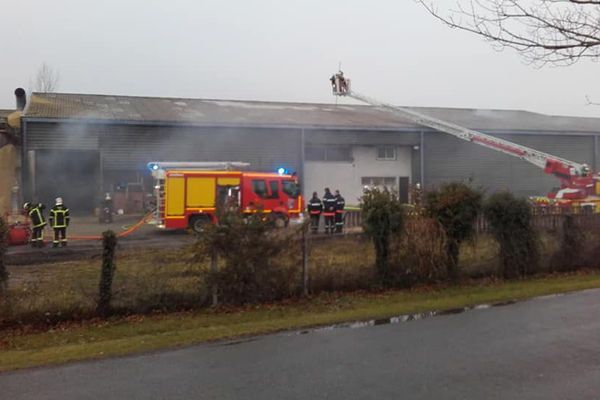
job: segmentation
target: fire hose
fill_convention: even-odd
[[[126,237],[137,230],[142,226],[149,220],[152,215],[154,211],[150,211],[150,212],[143,216],[140,220],[130,227],[123,231],[118,233],[116,236],[120,238]],[[88,235],[90,236],[82,235],[76,235],[71,237],[70,235],[69,240],[79,241],[90,240],[102,240],[102,235]]]

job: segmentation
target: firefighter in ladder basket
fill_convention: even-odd
[[[335,223],[336,233],[343,233],[344,221],[344,217],[345,199],[341,195],[339,190],[336,190],[335,192],[336,206]]]
[[[323,214],[325,221],[325,233],[334,234],[334,222],[336,210],[336,199],[331,192],[329,188],[325,188],[325,193],[323,197]]]
[[[42,203],[34,204],[27,202],[23,204],[23,208],[26,212],[31,222],[32,232],[30,242],[32,247],[40,247],[40,248],[44,246],[43,237],[43,231],[46,221],[43,214],[43,210],[45,207]]]
[[[53,246],[55,248],[59,246],[63,247],[67,246],[67,234],[66,234],[70,219],[69,213],[69,209],[63,204],[63,199],[59,197],[56,198],[54,207],[51,208],[50,213],[50,224],[53,229],[54,233]]]
[[[335,74],[330,78],[332,89],[334,94],[347,94],[349,89],[350,84],[349,80],[345,78],[343,73],[344,72],[340,71]]]
[[[319,231],[318,230],[320,220],[320,216],[323,210],[323,204],[318,197],[317,192],[313,192],[313,196],[309,201],[307,207],[310,217],[311,224],[310,227],[312,233],[315,234]]]

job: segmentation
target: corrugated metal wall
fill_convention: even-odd
[[[554,187],[559,186],[559,181],[541,170],[525,161],[470,143],[465,142],[442,133],[425,132],[425,185],[436,185],[446,181],[463,180],[473,178],[475,184],[484,187],[490,192],[499,190],[508,189],[520,195],[544,195]],[[594,158],[594,136],[541,135],[537,134],[496,135],[507,140],[571,160],[592,165]]]
[[[60,124],[28,122],[26,136],[26,150],[46,149],[51,150],[67,149],[100,150],[104,171],[145,171],[146,162],[158,160],[185,161],[243,161],[252,163],[252,169],[268,171],[283,166],[297,171],[301,171],[301,129],[291,129],[163,127],[157,126],[83,124],[67,123]],[[423,149],[424,153],[424,180],[426,185],[438,184],[445,181],[462,180],[472,177],[476,183],[491,191],[509,188],[520,195],[534,195],[543,194],[559,184],[557,180],[524,161],[456,139],[446,134],[426,131]],[[503,138],[572,160],[594,164],[594,136],[520,134],[505,134]],[[305,144],[348,144],[367,145],[390,144],[415,146],[420,144],[419,132],[396,132],[325,130],[306,129],[305,134]],[[413,164],[413,182],[420,181],[419,158],[415,156]],[[414,156],[422,151],[415,149]]]
[[[48,149],[53,150],[64,149],[101,150],[103,170],[144,170],[147,162],[152,161],[243,161],[251,163],[254,170],[272,170],[282,165],[296,171],[300,166],[300,130],[265,129],[239,129],[118,125],[83,124],[69,123],[58,124],[29,122],[27,126],[26,145],[28,150]]]

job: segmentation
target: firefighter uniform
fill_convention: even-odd
[[[59,243],[61,247],[67,246],[67,234],[66,234],[70,219],[69,213],[69,209],[63,204],[62,198],[57,198],[55,204],[50,211],[50,224],[54,231],[53,247],[59,247]]]
[[[23,207],[26,211],[29,217],[31,223],[32,229],[32,233],[30,241],[32,247],[43,247],[43,230],[46,223],[43,213],[44,205],[40,203],[37,204],[25,203]]]
[[[312,233],[317,233],[321,214],[323,210],[323,204],[318,197],[316,192],[314,192],[312,197],[309,201],[307,207],[310,217],[311,224],[310,227]]]
[[[340,194],[339,190],[336,190],[336,197],[335,195],[336,203],[335,226],[336,232],[340,233],[343,231],[344,223],[344,216],[345,200]]]
[[[325,233],[329,233],[334,234],[334,222],[336,211],[336,199],[332,193],[330,192],[329,188],[325,188],[325,193],[323,197],[323,214],[325,221]]]

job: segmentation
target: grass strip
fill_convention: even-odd
[[[542,295],[569,292],[600,287],[600,272],[568,275],[556,275],[509,282],[471,282],[456,286],[440,287],[425,287],[409,290],[368,293],[363,292],[326,294],[307,299],[235,309],[226,309],[143,316],[65,324],[43,332],[25,333],[21,331],[0,331],[0,371],[63,363],[81,360],[123,355],[188,345],[217,340],[366,319],[390,317],[403,314],[470,306],[486,303],[525,299]]]

